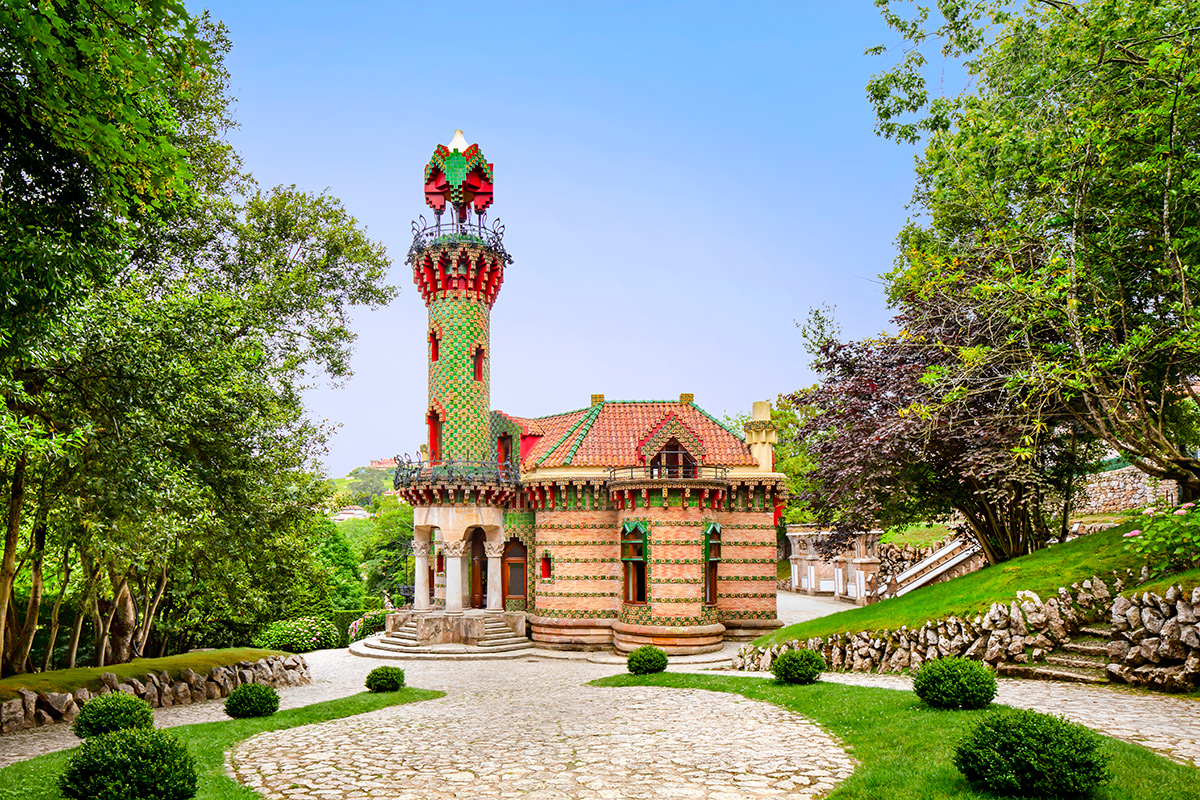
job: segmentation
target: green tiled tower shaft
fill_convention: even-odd
[[[502,281],[505,261],[495,250],[481,243],[435,240],[413,258],[414,280],[426,301],[428,312],[427,341],[428,384],[427,432],[430,457],[436,460],[477,461],[493,462],[497,458],[491,447],[490,424],[490,353],[489,330],[490,311]]]
[[[429,306],[429,329],[440,336],[438,360],[429,359],[428,388],[430,408],[441,412],[441,458],[474,461],[494,460],[494,454],[490,454],[490,408],[488,343],[490,308],[479,299],[468,297],[444,297],[433,301]],[[481,379],[476,380],[476,361],[482,351]]]

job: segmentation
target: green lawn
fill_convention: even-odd
[[[756,641],[759,646],[792,640],[866,630],[897,629],[901,626],[918,627],[927,621],[955,614],[962,616],[983,613],[994,602],[1010,603],[1018,590],[1032,590],[1045,600],[1061,587],[1090,578],[1093,574],[1105,577],[1114,569],[1141,569],[1142,562],[1137,555],[1126,550],[1122,534],[1133,526],[1133,522],[1075,539],[962,577],[914,590],[908,594],[863,607],[856,607],[827,616],[783,628]]]
[[[1191,590],[1200,585],[1200,568],[1193,569],[1152,580],[1135,588],[1127,589],[1123,594],[1127,595],[1137,593],[1152,591],[1160,595],[1164,594],[1168,588],[1174,585],[1178,585],[1190,596]]]
[[[886,531],[880,539],[881,543],[890,543],[902,547],[906,544],[910,544],[914,547],[928,547],[941,540],[956,538],[956,534],[944,525],[935,523],[919,523],[902,530]]]
[[[396,692],[373,694],[365,692],[345,698],[281,712],[266,718],[231,720],[176,727],[169,730],[179,736],[198,763],[199,783],[198,800],[260,800],[260,795],[239,785],[224,774],[224,753],[239,741],[261,732],[288,728],[346,717],[391,706],[440,697],[444,692],[406,688]],[[0,769],[0,797],[24,800],[57,800],[61,797],[55,784],[72,750],[45,755]]]
[[[669,673],[640,677],[621,675],[593,682],[601,686],[638,686],[649,685],[730,692],[755,700],[770,702],[810,718],[843,741],[859,765],[852,776],[829,796],[827,800],[997,800],[996,796],[972,790],[952,764],[952,753],[957,743],[986,711],[939,711],[925,707],[911,692],[819,682],[810,686],[786,686],[769,679]],[[1113,781],[1092,796],[1093,800],[1200,800],[1200,770],[1177,764],[1142,747],[1106,738],[1105,748],[1112,758]]]
[[[140,677],[150,672],[157,674],[166,671],[174,678],[179,676],[183,670],[189,668],[198,674],[205,675],[214,667],[234,664],[240,661],[254,661],[270,655],[280,655],[281,651],[246,648],[229,648],[214,650],[200,651],[153,659],[136,659],[130,662],[101,668],[91,667],[48,671],[43,673],[28,673],[0,679],[0,701],[16,697],[18,688],[23,687],[36,692],[70,692],[83,686],[95,691],[101,687],[100,674],[110,672],[121,678]]]

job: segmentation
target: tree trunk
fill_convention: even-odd
[[[43,672],[51,668],[53,659],[53,652],[60,626],[60,611],[70,580],[70,557],[71,547],[69,543],[65,548],[60,590],[52,608],[49,634],[45,652],[41,667]]]
[[[0,560],[0,621],[7,619],[11,601],[16,569],[16,560],[22,507],[25,493],[25,476],[27,464],[27,457],[23,452],[15,462],[10,488],[9,505],[7,511],[3,554]],[[0,625],[0,654],[6,651],[5,630]]]
[[[127,578],[123,576],[115,591],[112,610],[106,628],[110,657],[106,664],[126,663],[132,659],[132,642],[135,632],[137,610]]]
[[[45,479],[43,478],[39,491],[38,502],[32,533],[32,562],[30,582],[30,595],[24,620],[15,640],[10,642],[9,669],[13,674],[26,672],[34,637],[38,628],[38,620],[44,588],[44,577],[43,572],[48,508],[45,499]]]

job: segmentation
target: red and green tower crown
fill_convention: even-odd
[[[501,243],[502,228],[487,229],[464,222],[469,205],[481,215],[492,201],[492,165],[484,162],[477,144],[467,145],[459,130],[449,145],[439,145],[425,171],[425,200],[438,214],[437,225],[418,229],[409,255],[414,280],[428,308],[427,352],[428,372],[427,440],[430,458],[439,461],[495,462],[490,436],[490,311],[503,281],[505,265],[511,261]],[[443,226],[440,217],[447,204],[455,206],[456,220]]]
[[[438,145],[430,162],[426,165],[424,177],[426,202],[440,218],[448,204],[454,207],[458,221],[466,220],[469,207],[473,207],[477,215],[482,215],[493,201],[493,165],[487,162],[477,144],[467,145],[461,131],[456,131],[450,145]]]

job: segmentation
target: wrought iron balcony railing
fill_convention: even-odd
[[[431,225],[421,214],[418,221],[412,221],[413,240],[406,258],[406,263],[410,264],[417,253],[436,243],[443,242],[447,243],[478,244],[488,247],[502,257],[506,264],[511,264],[513,259],[504,248],[503,241],[505,227],[498,218],[489,227],[485,227],[483,217],[477,217],[477,222],[449,220],[445,221],[439,215]]]
[[[519,484],[519,471],[513,465],[504,463],[447,459],[434,461],[401,461],[397,458],[397,466],[394,479],[394,488],[399,489],[431,483],[503,484],[514,485]]]
[[[609,482],[658,479],[679,480],[727,480],[727,467],[715,466],[701,466],[677,465],[675,466],[643,466],[614,468],[609,470]]]

